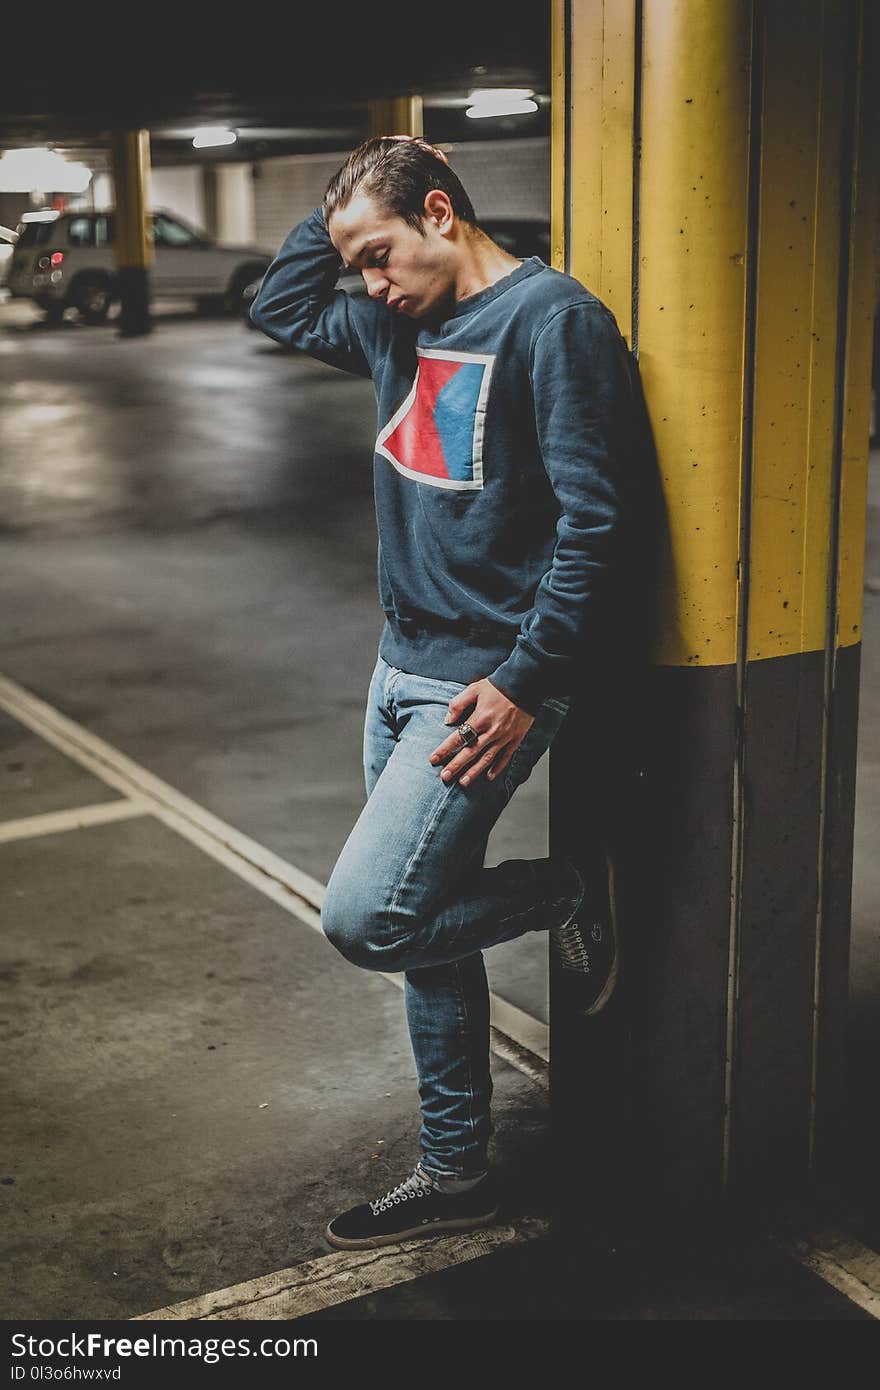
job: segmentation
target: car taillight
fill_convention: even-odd
[[[63,263],[64,257],[64,253],[60,251],[52,252],[50,259],[52,267],[58,267]]]
[[[35,268],[42,271],[48,271],[61,265],[64,259],[64,253],[61,251],[54,251],[42,255],[37,259]]]

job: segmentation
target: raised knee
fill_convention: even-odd
[[[385,969],[381,959],[383,934],[379,914],[370,910],[368,905],[350,893],[343,893],[334,885],[332,876],[323,899],[320,916],[322,929],[328,940],[341,955],[351,963],[365,969]]]

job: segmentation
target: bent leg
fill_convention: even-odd
[[[379,659],[371,683],[365,724],[364,761],[368,801],[338,860],[325,895],[321,921],[328,937],[347,958],[368,968],[404,970],[407,1019],[418,1078],[422,1120],[420,1142],[422,1165],[433,1174],[471,1177],[485,1171],[492,1126],[488,981],[481,947],[566,920],[580,901],[566,868],[550,860],[510,861],[489,870],[482,868],[491,827],[554,737],[567,709],[564,701],[546,703],[502,778],[490,783],[483,776],[468,789],[443,783],[428,756],[450,729],[442,723],[449,699],[463,688],[460,683],[434,681],[399,672]]]
[[[580,905],[581,889],[577,876],[564,858],[512,859],[487,870],[474,857],[474,847],[484,844],[517,786],[525,781],[561,726],[567,706],[546,700],[504,774],[490,783],[484,774],[468,787],[444,782],[428,756],[450,730],[442,723],[449,697],[462,686],[400,673],[393,707],[397,741],[338,859],[326,889],[322,911],[323,930],[343,956],[365,969],[404,971],[456,962],[492,945],[567,921]]]

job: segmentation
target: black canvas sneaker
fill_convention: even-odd
[[[499,1193],[492,1174],[488,1173],[474,1185],[459,1193],[445,1192],[417,1164],[412,1173],[381,1197],[354,1207],[333,1218],[325,1229],[325,1236],[331,1245],[341,1248],[369,1248],[395,1243],[401,1240],[481,1227],[491,1224],[497,1216],[499,1208]]]
[[[603,1009],[613,993],[618,977],[619,956],[617,927],[613,889],[613,869],[606,851],[602,850],[606,872],[591,866],[580,866],[568,857],[585,888],[581,902],[570,921],[549,931],[551,951],[559,967],[558,979],[564,1006],[581,1016],[593,1016]]]

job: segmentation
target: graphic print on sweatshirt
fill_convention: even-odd
[[[482,458],[486,403],[495,355],[416,348],[419,361],[413,386],[406,399],[378,435],[375,448],[399,472],[419,482],[447,489],[470,490],[483,488]]]

